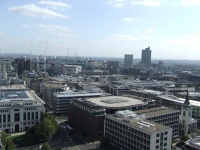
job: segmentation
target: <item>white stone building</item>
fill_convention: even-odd
[[[19,90],[13,88],[13,90],[11,89],[0,89],[0,127],[2,131],[11,132],[19,132],[28,130],[29,128],[33,126],[38,122],[40,121],[41,117],[41,115],[45,112],[44,103],[33,91]]]

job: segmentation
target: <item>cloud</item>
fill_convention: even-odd
[[[200,0],[183,0],[182,3],[182,5],[189,6],[197,4],[200,4]]]
[[[156,28],[154,27],[149,27],[146,32],[147,33],[154,33]]]
[[[123,7],[125,4],[126,0],[110,0],[106,3],[113,6],[114,7]]]
[[[16,6],[9,8],[9,12],[10,11],[14,13],[23,15],[27,16],[32,17],[40,16],[44,18],[53,18],[57,17],[62,18],[68,18],[68,16],[60,14],[48,9],[38,7],[34,4],[27,4],[29,5],[17,6]]]
[[[57,9],[62,8],[60,9],[72,8],[72,6],[68,4],[61,2],[47,1],[41,0],[43,1],[39,1],[38,4],[44,5],[48,6],[48,7],[53,9]]]
[[[138,39],[133,36],[134,35],[125,34],[116,34],[109,37],[113,40],[126,41],[134,41]]]
[[[26,28],[29,26],[25,24],[22,24],[21,27]]]
[[[136,29],[132,32],[138,33],[140,31]]]
[[[161,5],[161,0],[133,0],[131,3],[131,4],[136,5],[140,5],[149,6],[153,7]]]
[[[121,21],[128,22],[133,22],[134,20],[135,19],[131,18],[126,17],[128,18],[123,18],[123,20]]]
[[[97,40],[100,42],[105,43],[109,43],[111,41],[107,40]]]
[[[64,38],[73,38],[77,37],[76,35],[69,33],[70,31],[70,29],[66,27],[57,25],[46,25],[40,24],[35,27],[37,27],[47,32],[59,37]]]
[[[52,34],[60,37],[63,38],[74,38],[79,37],[77,35],[66,33],[59,33],[55,32]]]
[[[69,32],[69,29],[65,27],[57,25],[45,25],[41,24],[36,26],[46,31],[53,32]]]

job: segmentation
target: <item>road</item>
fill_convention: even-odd
[[[61,149],[64,150],[88,150],[92,148],[97,144],[95,143],[93,143],[89,142],[83,138],[77,135],[73,135],[73,136],[68,134],[64,129],[62,129],[59,136],[57,137],[53,140],[48,143],[54,148],[59,147],[63,148]]]

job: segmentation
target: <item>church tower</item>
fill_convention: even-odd
[[[180,119],[181,129],[179,130],[182,130],[184,135],[187,135],[191,130],[192,113],[192,107],[190,105],[188,93],[188,89],[187,92],[184,103],[181,109]]]

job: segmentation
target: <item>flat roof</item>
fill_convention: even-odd
[[[158,96],[158,98],[163,98],[163,99],[178,103],[183,104],[185,100],[186,99],[175,97],[177,96],[171,95],[160,95],[162,96]],[[200,102],[198,101],[192,100],[188,100],[190,101],[190,105],[193,106],[195,106],[200,107]]]
[[[146,93],[156,95],[160,95],[164,93],[164,92],[159,91],[155,90],[145,89],[140,89],[138,90],[132,90],[130,91],[134,91],[142,93]]]
[[[173,113],[179,112],[181,111],[177,110],[165,107],[155,107],[157,108],[153,108],[141,110],[135,111],[136,115],[137,114],[145,115],[145,117],[149,117],[159,115],[161,115]]]
[[[0,94],[0,101],[2,101],[10,99],[25,99],[29,98],[26,92],[24,91],[1,91]]]
[[[87,101],[91,101],[91,102],[96,104],[105,108],[127,108],[133,106],[144,105],[148,104],[146,103],[141,100],[134,98],[122,96],[106,96],[104,97],[99,97],[91,98],[87,98]]]
[[[34,93],[36,92],[30,91],[26,91],[20,90],[22,91],[0,91],[0,102],[11,101],[15,101],[22,100],[24,101],[29,100],[33,100],[37,101],[42,104],[45,104],[45,102]]]
[[[61,88],[65,87],[65,84],[67,84],[63,82],[51,81],[46,81],[48,82],[43,82],[43,85],[53,88]]]
[[[0,86],[0,90],[24,90],[27,88],[23,85],[13,85],[9,86]]]
[[[150,120],[136,118],[131,120],[131,122],[128,122],[126,121],[122,118],[117,117],[114,115],[107,115],[106,118],[109,118],[118,122],[122,122],[121,123],[131,127],[135,129],[139,130],[143,132],[151,134],[155,132],[160,132],[162,130],[166,130],[171,129],[170,127],[159,124],[152,121],[148,121]]]

